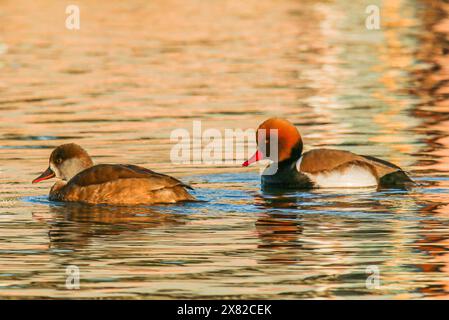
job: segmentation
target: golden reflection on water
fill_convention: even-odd
[[[449,212],[448,51],[446,35],[449,25],[447,8],[437,1],[375,1],[381,8],[381,30],[365,30],[365,7],[373,2],[319,1],[203,1],[191,0],[107,2],[78,1],[81,11],[81,30],[74,32],[64,28],[64,2],[15,0],[0,2],[0,44],[0,113],[0,171],[0,297],[16,297],[223,298],[447,298],[449,289],[448,222]],[[260,192],[255,168],[243,169],[236,165],[173,165],[169,162],[171,129],[192,128],[192,120],[202,120],[203,128],[252,128],[273,114],[291,119],[300,129],[308,149],[315,147],[332,147],[380,157],[407,168],[421,185],[410,191],[341,190],[270,194]],[[96,162],[129,162],[181,177],[196,188],[195,195],[206,202],[176,206],[121,208],[55,204],[44,199],[50,184],[30,185],[31,179],[45,167],[52,147],[70,141],[76,141],[90,151]],[[65,266],[76,265],[81,269],[81,290],[65,289]],[[366,267],[376,264],[381,272],[381,288],[366,289]]]

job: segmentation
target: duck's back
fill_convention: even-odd
[[[304,153],[298,164],[298,169],[305,173],[317,183],[323,186],[345,186],[358,187],[376,185],[379,187],[394,188],[405,188],[415,183],[401,168],[394,164],[389,162],[372,156],[360,155],[347,151],[331,149],[315,149]]]
[[[54,200],[74,202],[81,202],[93,204],[103,204],[128,205],[162,203],[174,203],[180,201],[196,200],[186,190],[189,186],[174,178],[167,175],[161,174],[145,168],[133,165],[100,164],[89,168],[81,172],[72,178],[68,183],[61,187],[52,189],[50,193],[50,199]]]
[[[373,157],[360,155],[347,151],[328,149],[314,149],[303,154],[297,162],[284,165],[280,163],[277,172],[273,175],[262,177],[262,183],[265,187],[270,186],[286,188],[358,187],[374,186],[385,187],[396,187],[403,188],[414,183],[401,168],[387,161]]]

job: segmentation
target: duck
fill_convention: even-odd
[[[242,164],[243,168],[262,159],[269,159],[273,161],[263,172],[261,178],[262,189],[303,189],[326,188],[355,188],[376,187],[379,189],[390,188],[406,189],[416,184],[405,171],[393,163],[367,155],[359,155],[349,151],[319,148],[308,151],[303,153],[303,143],[301,135],[295,126],[288,120],[281,118],[270,118],[263,122],[256,131],[257,139],[257,149],[254,155]],[[271,147],[273,155],[269,153]]]
[[[134,205],[165,203],[172,203],[197,200],[186,190],[194,188],[169,175],[162,174],[140,166],[129,164],[94,164],[88,153],[80,146],[74,143],[68,143],[56,147],[52,152],[49,159],[49,166],[45,171],[32,181],[33,184],[53,178],[58,179],[51,189],[49,195],[49,201],[74,202],[91,204]]]

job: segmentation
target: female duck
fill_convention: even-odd
[[[245,166],[262,159],[267,158],[263,150],[269,150],[273,139],[277,139],[277,157],[269,156],[276,159],[264,172],[262,176],[262,187],[291,188],[298,188],[307,189],[311,188],[362,187],[368,187],[377,186],[381,188],[406,188],[414,183],[406,173],[399,167],[386,161],[370,156],[358,155],[348,151],[328,149],[317,149],[302,153],[303,143],[300,135],[295,126],[286,120],[278,118],[271,118],[262,123],[257,130],[258,141],[258,150],[250,159],[241,165]],[[267,136],[264,141],[259,138]]]
[[[95,204],[134,205],[160,203],[171,203],[194,200],[196,199],[185,190],[192,188],[178,180],[167,175],[157,173],[151,170],[134,165],[126,164],[104,164],[94,165],[90,157],[85,150],[78,145],[73,143],[61,145],[52,151],[49,161],[49,167],[40,176],[32,181],[35,183],[55,177],[62,180],[55,183],[51,189],[49,199],[55,201],[79,202]]]

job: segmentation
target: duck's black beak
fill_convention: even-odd
[[[55,177],[55,173],[48,167],[43,173],[32,181],[33,184],[45,180],[50,179],[54,177]]]

